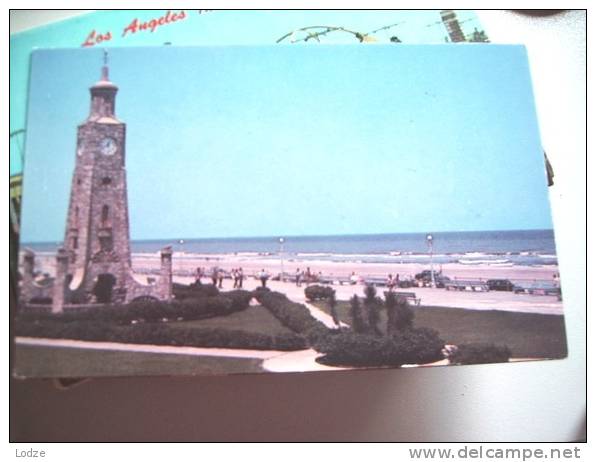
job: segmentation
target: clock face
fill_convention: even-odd
[[[113,155],[117,150],[117,143],[113,138],[107,137],[103,139],[102,139],[100,143],[100,149],[102,154],[107,155]]]

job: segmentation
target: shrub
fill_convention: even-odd
[[[332,296],[335,292],[331,287],[327,287],[320,285],[313,285],[306,287],[304,291],[306,298],[310,301],[323,300],[327,299]]]
[[[506,346],[497,346],[493,344],[475,343],[459,345],[453,352],[449,354],[449,359],[452,364],[478,364],[497,363],[508,362],[512,355],[510,349]]]
[[[383,335],[379,327],[380,317],[380,310],[382,306],[382,302],[380,298],[376,296],[376,288],[372,285],[367,285],[364,290],[365,297],[364,300],[364,305],[366,310],[368,325],[371,331],[376,335]]]
[[[352,321],[352,328],[354,332],[362,334],[368,332],[368,327],[364,319],[359,299],[355,294],[350,300],[350,314]]]
[[[335,293],[334,289],[329,297],[328,296],[327,302],[329,306],[331,313],[332,318],[336,326],[340,327],[340,322],[339,317],[337,311],[337,302],[335,294]]]
[[[385,292],[385,305],[387,312],[387,335],[392,335],[403,329],[411,328],[413,323],[414,313],[411,309],[407,300],[403,297],[397,296],[392,292]]]
[[[406,329],[395,335],[382,337],[368,334],[359,334],[347,331],[340,331],[334,335],[329,335],[316,345],[316,349],[326,355],[316,360],[326,365],[360,367],[401,366],[405,364],[421,364],[436,361],[443,358],[442,351],[444,344],[435,330],[424,328],[417,329]]]

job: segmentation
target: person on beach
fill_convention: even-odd
[[[393,282],[394,288],[399,288],[400,286],[400,278],[398,273],[397,272],[394,278],[394,284]]]
[[[223,269],[220,269],[217,274],[218,286],[219,289],[223,288],[222,284],[223,282],[224,277],[224,273]]]
[[[297,287],[301,287],[302,272],[301,272],[299,268],[296,269],[295,278],[295,282]]]
[[[312,281],[312,274],[310,268],[311,267],[307,267],[307,269],[305,275],[305,280],[307,287]]]
[[[234,267],[231,271],[231,276],[233,280],[233,288],[236,289],[237,287],[238,282],[237,277],[237,271]]]
[[[237,286],[237,288],[241,289],[242,288],[243,280],[243,271],[241,267],[237,270],[236,274],[238,283]]]
[[[259,274],[259,278],[261,281],[262,287],[265,288],[269,275],[263,268]]]
[[[197,267],[196,271],[195,280],[196,285],[201,285],[202,269],[203,268]]]
[[[212,284],[215,286],[217,286],[218,273],[218,269],[217,267],[213,267],[211,276]]]
[[[387,278],[387,286],[390,292],[393,291],[394,287],[394,280],[392,274],[389,274]]]
[[[352,272],[352,275],[350,277],[350,283],[353,285],[357,284],[359,280],[359,279],[355,272]]]

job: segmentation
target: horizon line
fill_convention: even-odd
[[[375,236],[405,235],[426,234],[440,234],[473,233],[517,232],[536,231],[554,231],[554,228],[529,228],[525,229],[503,229],[481,230],[432,231],[396,232],[372,233],[357,233],[335,234],[314,234],[292,235],[269,235],[247,236],[217,236],[195,237],[179,237],[149,238],[129,238],[129,242],[144,242],[171,241],[175,243],[179,243],[179,241],[204,240],[222,240],[245,239],[267,239],[278,240],[282,238],[285,240],[293,238],[313,238],[336,237]],[[51,244],[63,242],[63,240],[51,240],[47,241],[34,241],[20,242],[19,247],[29,244]]]

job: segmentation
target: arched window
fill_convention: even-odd
[[[79,215],[79,208],[77,205],[75,208],[75,221],[78,221]]]
[[[109,206],[107,205],[103,205],[101,214],[101,218],[102,226],[107,226],[109,218]]]
[[[102,185],[105,186],[110,185],[112,182],[111,178],[107,177],[103,177],[101,181]]]

